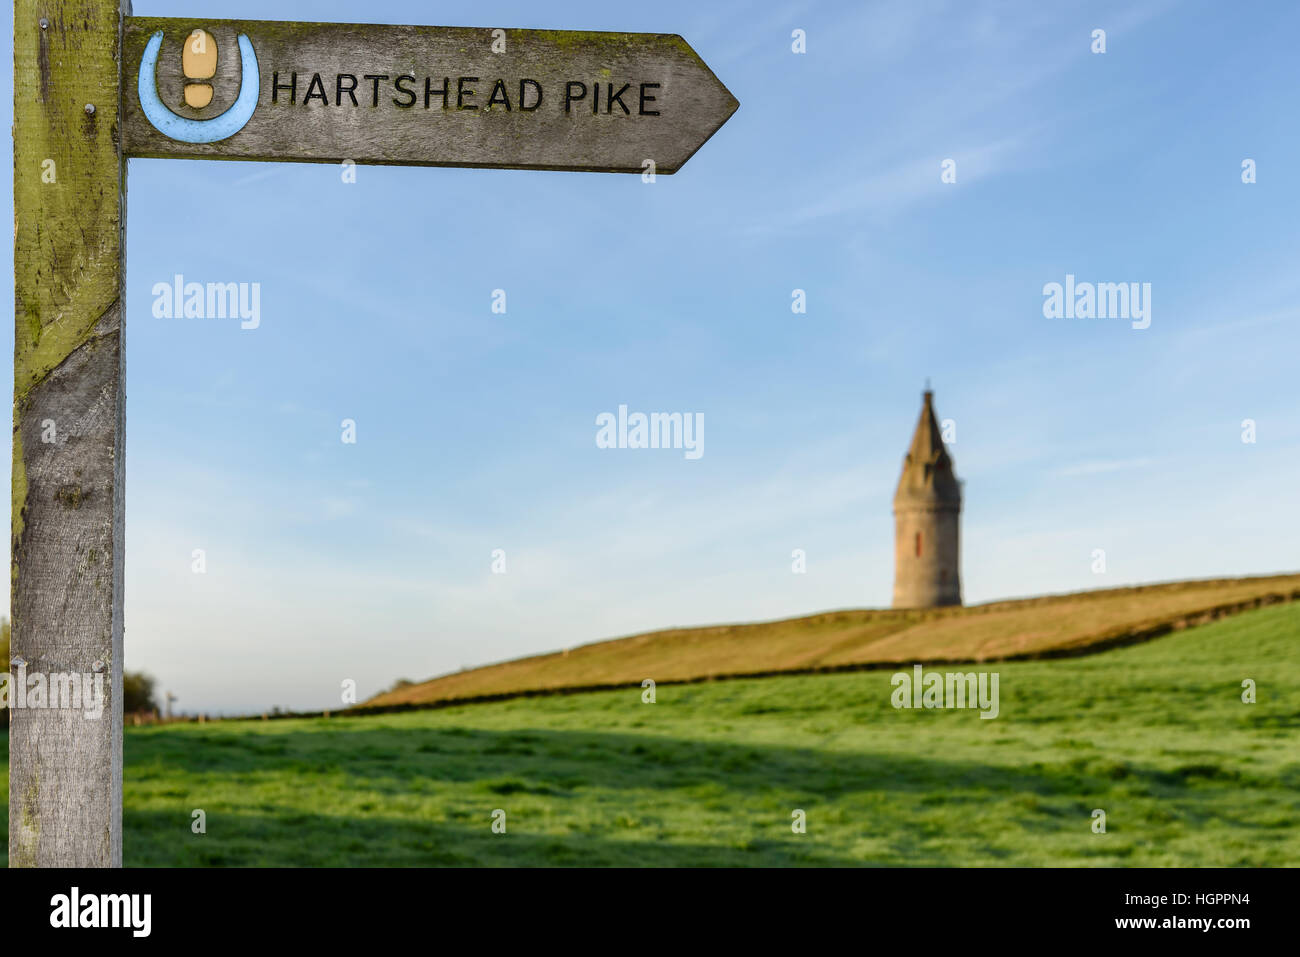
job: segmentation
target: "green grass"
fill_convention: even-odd
[[[1080,659],[1000,665],[1001,715],[982,721],[976,711],[893,710],[889,672],[776,678],[661,687],[656,705],[641,704],[639,690],[544,698],[363,718],[224,723],[126,730],[125,855],[127,865],[1123,865],[1300,865],[1300,605],[1266,608],[1141,645]],[[207,834],[191,834],[191,809],[207,811]],[[1258,704],[1241,703],[1241,680],[1257,681]],[[807,834],[791,833],[791,811],[807,811]],[[491,814],[506,810],[507,834],[492,834]],[[1107,813],[1107,834],[1091,832],[1094,808]]]

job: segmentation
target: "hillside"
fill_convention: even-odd
[[[999,715],[986,721],[974,710],[903,710],[892,707],[889,671],[795,676],[661,687],[655,704],[643,704],[639,688],[360,717],[208,722],[125,729],[124,861],[129,866],[337,866],[526,865],[631,866],[1296,866],[1300,861],[1300,771],[1295,745],[1300,711],[1300,603],[1254,611],[1148,643],[1071,660],[1001,663]],[[206,810],[207,833],[190,833],[191,813]],[[1242,702],[1244,678],[1258,681],[1258,702]],[[806,812],[806,834],[791,831],[794,811]],[[1097,809],[1106,813],[1106,833],[1092,830]],[[495,813],[505,814],[506,833],[492,832]],[[0,866],[4,861],[4,819],[0,816]],[[0,762],[5,761],[7,736],[0,733]]]
[[[914,662],[1013,660],[1072,655],[1138,641],[1248,608],[1300,598],[1300,574],[1263,577],[1191,581],[1093,591],[926,611],[846,610],[772,622],[664,630],[590,644],[560,652],[519,659],[447,675],[384,693],[365,701],[361,707],[417,706],[528,693],[636,685],[648,678],[660,684],[728,677],[816,671],[841,671]]]

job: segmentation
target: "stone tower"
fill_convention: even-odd
[[[919,420],[906,457],[893,504],[896,528],[893,608],[923,608],[961,604],[959,530],[962,490],[944,443],[933,405],[933,393],[927,387]]]

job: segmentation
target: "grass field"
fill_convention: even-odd
[[[983,661],[1074,652],[1133,638],[1262,598],[1300,600],[1300,575],[1174,582],[930,610],[846,610],[772,622],[673,629],[610,640],[451,674],[392,690],[364,702],[368,706],[423,704],[546,689],[639,684],[646,677],[662,683],[728,675],[842,669],[878,664],[923,661]]]
[[[889,672],[754,679],[661,688],[655,705],[641,703],[639,690],[532,699],[371,717],[172,725],[126,729],[125,860],[133,865],[1298,865],[1300,857],[1300,604],[1258,610],[1140,645],[1075,659],[1000,665],[1000,717],[982,721],[976,711],[894,710]],[[1257,681],[1258,704],[1241,703],[1243,678]],[[191,811],[206,811],[207,834],[191,834]],[[807,812],[807,834],[791,833],[791,811]],[[1107,812],[1107,833],[1090,829],[1095,807]],[[493,810],[506,811],[506,834],[491,831]]]

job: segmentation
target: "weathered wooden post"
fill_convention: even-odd
[[[13,656],[30,674],[102,674],[106,701],[98,720],[72,708],[15,708],[11,711],[9,840],[10,866],[121,866],[123,474],[124,422],[122,307],[126,169],[119,141],[120,35],[130,3],[117,0],[14,0],[14,69],[15,339],[11,559]]]

